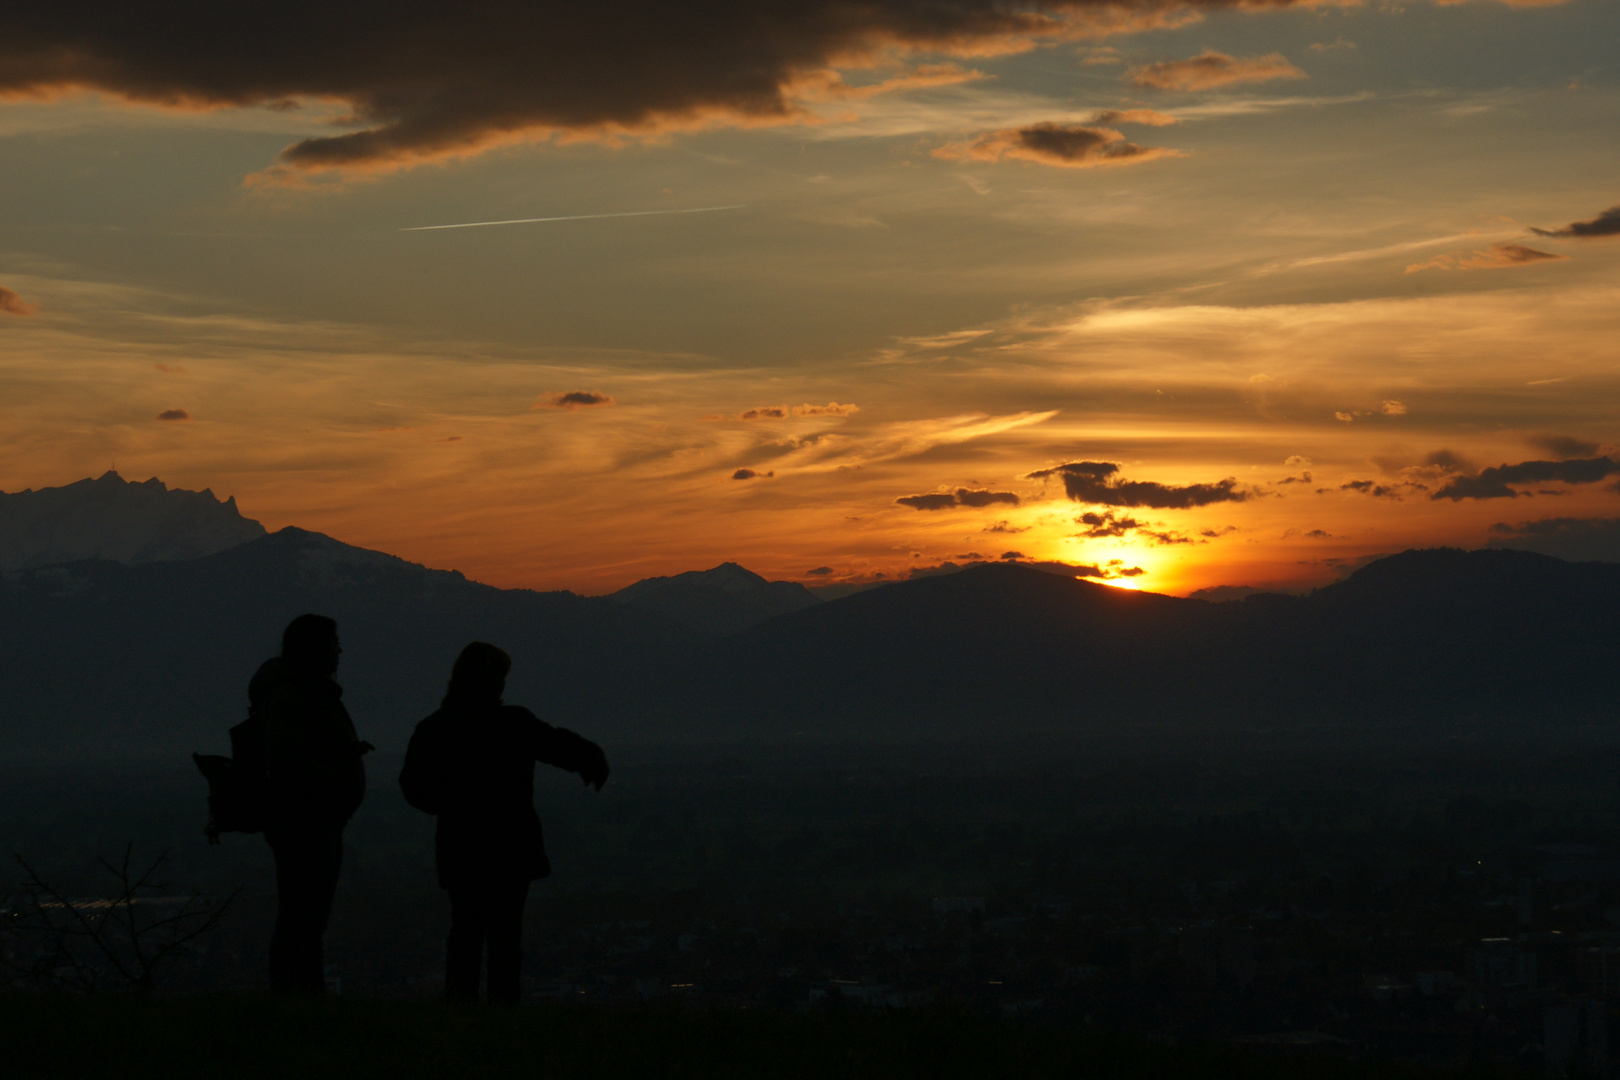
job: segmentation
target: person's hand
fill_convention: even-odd
[[[592,744],[588,762],[580,773],[583,783],[587,786],[594,785],[595,789],[599,792],[609,777],[610,770],[605,755],[600,747]]]

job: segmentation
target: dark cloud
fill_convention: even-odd
[[[1207,528],[1199,530],[1199,535],[1207,539],[1218,538],[1233,532],[1238,531],[1236,526],[1232,526],[1228,525],[1220,528]]]
[[[1528,441],[1533,445],[1541,448],[1559,460],[1596,457],[1600,449],[1600,444],[1566,436],[1544,435],[1531,437]]]
[[[1067,463],[1028,474],[1029,480],[1061,477],[1068,497],[1075,501],[1097,505],[1162,509],[1184,509],[1216,503],[1248,501],[1253,493],[1239,487],[1236,479],[1228,478],[1215,483],[1175,486],[1149,481],[1125,481],[1117,476],[1120,466],[1112,462],[1080,461]]]
[[[531,409],[544,409],[572,411],[580,408],[611,405],[615,403],[612,397],[592,391],[570,391],[551,395],[536,403]]]
[[[1212,50],[1207,50],[1199,56],[1187,59],[1163,61],[1136,68],[1127,73],[1127,79],[1138,86],[1168,90],[1201,91],[1238,83],[1268,81],[1281,78],[1298,79],[1307,76],[1278,52],[1258,57],[1238,58]]]
[[[1354,491],[1377,498],[1386,498],[1399,501],[1402,497],[1398,491],[1392,486],[1383,485],[1371,480],[1351,480],[1340,485],[1340,489]]]
[[[806,404],[790,407],[784,405],[751,408],[735,415],[712,414],[700,418],[707,421],[719,421],[734,420],[748,422],[785,420],[791,417],[818,417],[827,416],[846,417],[861,410],[856,405],[830,402],[825,405]]]
[[[1446,471],[1472,471],[1475,467],[1470,461],[1447,449],[1443,449],[1430,453],[1424,458],[1423,465]]]
[[[1171,531],[1154,531],[1146,529],[1141,529],[1138,534],[1152,539],[1156,545],[1166,546],[1171,545],[1201,543],[1205,541],[1194,539],[1184,534]]]
[[[977,508],[998,504],[1018,505],[1021,499],[1015,493],[959,488],[955,493],[957,501],[960,505]]]
[[[766,478],[770,478],[774,477],[774,471],[761,473],[749,468],[739,468],[732,474],[731,479],[736,480],[749,480],[762,477]]]
[[[1575,222],[1560,228],[1549,230],[1534,228],[1530,231],[1543,236],[1557,238],[1603,238],[1620,236],[1620,204],[1604,211],[1595,218],[1588,221]]]
[[[1100,514],[1092,512],[1083,513],[1076,520],[1077,524],[1083,525],[1087,528],[1078,535],[1084,538],[1122,537],[1128,532],[1142,527],[1142,523],[1131,517],[1116,517],[1112,511],[1106,511]]]
[[[894,500],[899,505],[907,506],[920,511],[936,511],[955,507],[957,503],[954,493],[935,493],[904,496]]]
[[[1029,526],[1015,526],[1005,519],[984,527],[981,531],[989,533],[1017,534],[1028,530]]]
[[[1309,484],[1313,482],[1312,475],[1308,470],[1297,476],[1289,476],[1275,482],[1279,485],[1286,485],[1300,483]]]
[[[191,419],[189,413],[183,409],[169,409],[158,413],[156,419],[163,421],[186,421]]]
[[[0,286],[0,313],[21,316],[29,316],[35,314],[35,308],[24,300],[18,293]]]
[[[1190,10],[1271,10],[1310,6],[1310,0],[903,0],[765,2],[728,0],[490,3],[368,2],[156,0],[64,0],[8,10],[0,43],[0,94],[37,95],[88,88],[171,109],[254,106],[290,109],[300,98],[344,102],[352,130],[306,138],[281,151],[282,175],[300,170],[385,168],[477,152],[494,145],[561,132],[607,138],[713,124],[793,122],[806,115],[801,102],[864,96],[868,88],[844,85],[833,67],[891,67],[918,53],[988,56],[1037,43],[1180,25]],[[1238,72],[1205,76],[1201,85],[1289,74],[1285,60],[1236,61]],[[916,68],[883,82],[897,89],[940,82],[934,68]]]
[[[1576,518],[1563,517],[1521,522],[1515,525],[1497,523],[1490,529],[1495,536],[1487,542],[1487,547],[1533,551],[1572,561],[1620,562],[1620,518]]]
[[[962,488],[958,488],[954,493],[935,493],[906,496],[896,499],[896,503],[925,511],[935,511],[960,506],[980,508],[997,504],[1019,505],[1020,499],[1015,493]]]
[[[1572,484],[1595,483],[1620,472],[1620,463],[1608,456],[1558,461],[1530,461],[1487,468],[1472,476],[1456,476],[1429,498],[1457,501],[1469,499],[1514,498],[1521,495],[1510,486],[1553,482]]]
[[[934,151],[934,156],[950,160],[996,161],[1014,159],[1067,168],[1082,168],[1139,163],[1167,156],[1180,156],[1178,151],[1140,146],[1125,140],[1121,133],[1110,128],[1040,122],[1026,127],[989,132],[967,143],[951,144]]]
[[[805,572],[805,576],[826,576],[830,575],[835,571],[829,566],[820,566],[812,569]]]
[[[1022,552],[1008,552],[999,557],[1001,561],[1014,562],[1023,567],[1058,576],[1069,577],[1094,578],[1104,580],[1136,577],[1146,572],[1142,567],[1125,567],[1121,559],[1110,560],[1107,565],[1089,564],[1074,564],[1058,561],[1044,561],[1029,560]],[[934,566],[911,568],[907,576],[912,579],[950,575],[977,565],[984,565],[987,560],[975,552],[958,558],[964,561],[946,561]]]

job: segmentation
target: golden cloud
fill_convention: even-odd
[[[1432,269],[1454,270],[1501,269],[1553,261],[1566,260],[1566,256],[1542,251],[1521,245],[1508,243],[1496,243],[1487,248],[1467,253],[1450,253],[1440,255],[1425,261],[1408,265],[1405,272],[1409,274]]]
[[[29,317],[35,313],[35,308],[24,300],[20,295],[9,289],[0,286],[0,313]]]
[[[1134,85],[1164,90],[1199,91],[1240,83],[1307,78],[1306,74],[1277,52],[1258,57],[1240,58],[1212,50],[1189,59],[1161,61],[1136,68],[1127,73],[1127,77]]]

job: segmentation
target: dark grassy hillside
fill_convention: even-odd
[[[21,1080],[49,1077],[195,1077],[284,1078],[471,1078],[539,1076],[581,1078],[881,1078],[887,1080],[1019,1077],[1032,1078],[1327,1080],[1517,1077],[1519,1073],[1496,1069],[1456,1072],[1386,1062],[1260,1053],[1221,1047],[1181,1047],[1099,1032],[1030,1026],[949,1012],[876,1015],[827,1014],[804,1016],[742,1010],[717,1012],[675,1008],[617,1010],[551,1005],[509,1011],[373,1001],[290,1002],[251,997],[169,999],[16,997],[0,1001],[6,1075]]]

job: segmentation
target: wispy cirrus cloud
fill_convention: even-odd
[[[1502,269],[1565,260],[1565,256],[1511,243],[1498,243],[1469,253],[1453,253],[1443,254],[1421,262],[1408,265],[1405,272],[1409,274],[1433,269],[1446,270]]]
[[[1186,91],[1203,91],[1241,83],[1263,82],[1279,79],[1304,79],[1307,75],[1279,53],[1242,58],[1212,50],[1207,50],[1196,57],[1155,62],[1131,69],[1126,75],[1129,81],[1138,86],[1163,90]]]
[[[1158,127],[1175,125],[1179,122],[1177,117],[1151,109],[1143,108],[1136,108],[1125,110],[1106,110],[1093,115],[1088,122],[1096,125],[1133,124]]]

